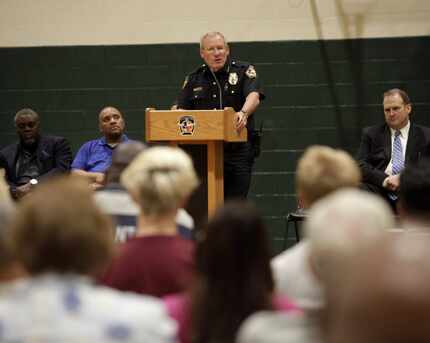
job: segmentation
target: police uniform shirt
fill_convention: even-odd
[[[232,107],[237,112],[241,110],[247,96],[252,92],[258,92],[260,96],[260,100],[264,100],[265,96],[261,88],[254,66],[246,62],[241,62],[233,60],[217,72],[213,72],[204,64],[186,77],[182,90],[178,98],[178,107],[184,109],[192,110],[205,109],[222,109],[226,107]],[[252,115],[248,121],[247,128],[249,130],[254,128],[254,120]]]

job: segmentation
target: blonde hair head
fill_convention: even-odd
[[[361,173],[357,164],[353,158],[346,152],[342,150],[333,148],[326,146],[320,146],[316,145],[308,148],[300,159],[298,163],[296,174],[296,186],[298,193],[302,194],[309,206],[319,199],[335,190],[344,187],[357,187],[361,179]]]
[[[163,146],[149,148],[138,155],[124,171],[121,176],[121,182],[132,195],[139,205],[144,215],[151,216],[160,216],[178,208],[198,185],[198,179],[191,159],[182,149]]]

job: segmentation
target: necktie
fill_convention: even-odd
[[[400,132],[401,131],[397,130],[395,132],[393,144],[392,155],[392,174],[395,175],[399,174],[403,169],[404,168],[404,164],[403,151],[400,139]]]
[[[393,142],[392,155],[392,175],[396,175],[400,173],[403,169],[404,168],[404,164],[403,151],[400,139],[400,131],[396,129]],[[398,197],[396,193],[392,192],[391,191],[388,195],[391,199],[395,201]]]

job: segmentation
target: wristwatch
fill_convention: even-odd
[[[242,112],[248,119],[248,112],[244,110],[241,109],[239,112]]]
[[[31,180],[29,181],[32,186],[34,186],[38,184],[38,180],[34,178],[31,178],[33,179],[29,179]]]

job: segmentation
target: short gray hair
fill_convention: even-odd
[[[208,32],[203,35],[200,40],[200,50],[204,50],[203,41],[207,38],[219,36],[224,40],[224,44],[227,48],[228,44],[228,43],[224,35],[220,32],[214,31],[210,31],[212,32]]]
[[[24,108],[20,110],[15,114],[14,121],[15,124],[17,120],[17,119],[22,116],[28,116],[26,115],[35,116],[38,121],[40,120],[39,115],[37,112],[30,108]]]
[[[388,230],[393,228],[395,224],[393,214],[389,206],[384,200],[373,194],[361,190],[350,188],[346,188],[335,192],[325,197],[321,200],[315,203],[310,209],[308,218],[305,223],[305,233],[310,242],[312,254],[316,257],[316,261],[318,265],[325,264],[326,260],[331,257],[338,257],[348,256],[356,253],[358,248],[388,234]]]

